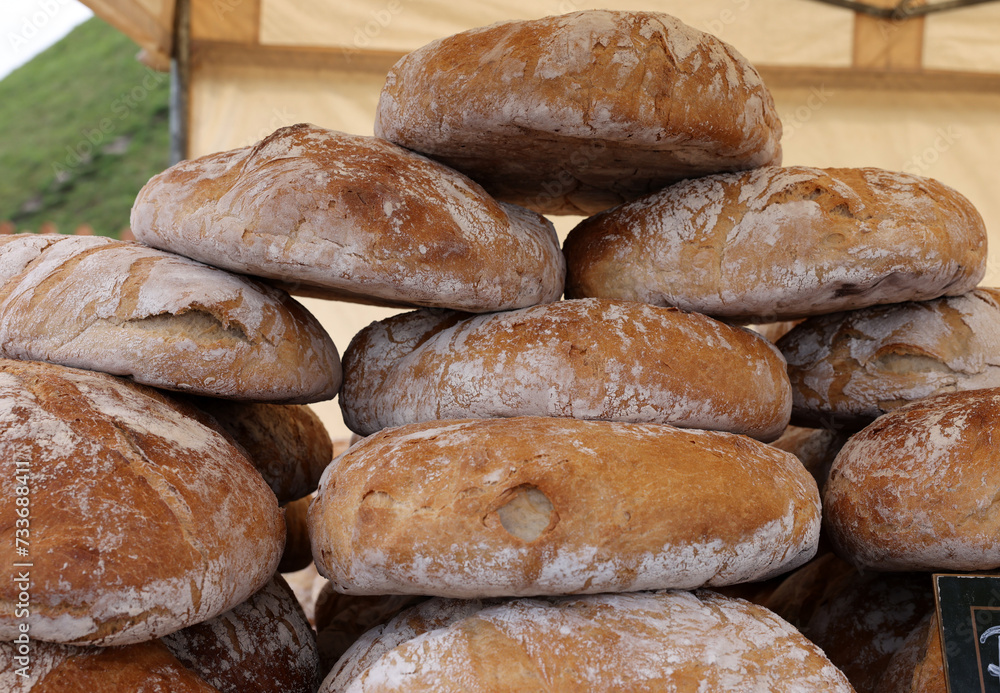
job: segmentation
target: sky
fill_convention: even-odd
[[[91,16],[92,12],[77,0],[0,0],[0,79],[64,36],[74,27]]]

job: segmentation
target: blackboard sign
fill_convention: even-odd
[[[934,574],[936,600],[941,633],[947,683],[950,693],[1000,693],[1000,575],[963,574]]]

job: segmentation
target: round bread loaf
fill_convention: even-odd
[[[477,184],[458,173],[389,142],[302,125],[281,128],[254,146],[183,162],[152,178],[139,193],[131,214],[131,229],[142,242],[234,271],[268,278],[299,295],[392,306],[438,306],[484,313],[557,300],[562,295],[565,267],[552,223],[530,211],[493,200]]]
[[[402,613],[381,631],[381,641],[361,642],[349,651],[321,687],[320,693],[403,690],[463,691],[530,690],[564,692],[620,690],[635,691],[767,691],[771,693],[851,692],[849,683],[816,646],[774,614],[754,604],[708,592],[664,592],[513,600],[466,613],[465,604],[443,618],[433,618],[435,610],[448,611],[448,600],[432,600],[415,608],[431,616],[415,634],[409,612]],[[350,678],[341,673],[354,670],[349,659],[367,654],[366,645],[377,649],[368,655],[367,665]]]
[[[945,672],[944,657],[936,612],[931,611],[911,633],[891,659],[879,681],[878,693],[949,693]]]
[[[932,577],[925,573],[861,573],[831,553],[791,573],[763,604],[786,620],[820,648],[847,677],[858,693],[883,693],[879,681],[889,662],[921,619],[934,608]]]
[[[0,690],[9,693],[221,693],[182,665],[159,640],[154,640],[120,647],[76,647],[31,640],[27,655],[18,655],[17,644],[8,642],[0,642]],[[18,656],[27,658],[18,662]]]
[[[304,497],[315,491],[323,471],[333,457],[332,442],[320,418],[307,406],[241,402],[203,397],[190,399],[192,404],[210,415],[242,447],[277,497],[279,504],[284,505]]]
[[[313,496],[309,495],[300,499],[293,501],[282,506],[286,528],[286,540],[283,554],[277,570],[281,573],[295,572],[304,569],[312,563],[312,556],[307,524],[308,508]]]
[[[663,13],[593,10],[534,20],[504,22],[437,40],[401,59],[388,73],[375,120],[375,134],[431,156],[471,176],[496,197],[549,214],[591,214],[686,178],[781,163],[781,124],[771,96],[753,67],[732,47]]]
[[[790,425],[778,439],[771,443],[774,447],[792,453],[800,460],[816,481],[821,493],[836,455],[850,437],[850,433],[840,430],[803,428]]]
[[[906,571],[959,570],[985,570],[1000,567],[1000,516],[994,510],[1000,479],[1000,450],[994,439],[1000,423],[1000,388],[941,394],[895,409],[849,439],[834,462],[824,492],[824,512],[828,536],[841,556],[861,569]]]
[[[140,245],[97,236],[28,235],[0,236],[0,357],[44,361],[127,376],[142,384],[216,397],[291,402],[312,402],[334,398],[341,383],[340,361],[334,343],[315,318],[284,292],[184,258]]]
[[[657,305],[671,305],[733,320],[762,323],[786,320],[873,305],[962,294],[972,290],[985,274],[987,235],[981,216],[964,196],[932,179],[871,168],[847,169],[785,168],[769,167],[741,173],[715,175],[684,182],[581,222],[567,237],[564,247],[568,265],[567,298],[592,296],[638,300]]]
[[[777,343],[788,362],[788,372],[793,385],[793,420],[808,424],[823,421],[861,427],[883,414],[906,403],[939,393],[1000,386],[1000,290],[978,289],[962,296],[881,306],[811,318],[789,332]]]
[[[181,405],[153,390],[111,376],[41,363],[0,360],[0,471],[11,484],[9,501],[0,506],[0,559],[7,565],[30,562],[30,615],[21,620],[11,608],[0,613],[0,640],[14,639],[20,623],[28,623],[32,640],[79,644],[119,645],[152,639],[215,616],[245,600],[271,577],[281,556],[285,530],[275,497],[243,454],[224,437],[190,417]],[[16,583],[8,579],[0,584],[0,603],[15,604],[20,594]],[[15,554],[20,546],[28,555]]]
[[[316,636],[292,590],[280,576],[276,575],[266,585],[244,602],[215,618],[190,626],[164,637],[162,641],[177,659],[223,693],[313,693],[320,684]]]
[[[761,580],[797,567],[815,554],[821,513],[816,483],[794,456],[743,436],[718,432],[683,430],[669,426],[540,417],[420,423],[382,431],[353,446],[328,467],[309,513],[310,535],[317,569],[341,592],[352,594],[421,594],[458,597],[517,596],[697,587]]]
[[[352,430],[366,435],[386,427],[423,421],[476,417],[549,416],[668,424],[741,433],[765,440],[777,438],[789,422],[791,399],[785,365],[775,347],[756,334],[699,315],[632,302],[589,299],[557,303],[485,316],[426,310],[399,315],[370,325],[353,339],[344,356],[345,381],[339,398],[345,421]]]

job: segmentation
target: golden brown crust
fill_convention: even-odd
[[[781,124],[770,95],[754,68],[729,45],[661,13],[596,10],[526,21],[503,22],[440,39],[403,57],[389,72],[376,115],[375,134],[431,156],[471,176],[495,196],[549,214],[591,214],[686,178],[780,163]]]
[[[163,642],[182,663],[224,693],[252,691],[291,693],[313,693],[319,685],[318,654],[315,634],[292,590],[279,575],[275,575],[267,584],[248,599],[227,612],[207,621],[189,626],[163,638]]]
[[[568,267],[566,297],[601,296],[675,306],[733,320],[756,323],[781,321],[868,306],[967,293],[983,278],[986,266],[986,231],[981,216],[964,196],[932,179],[871,168],[820,169],[797,166],[763,168],[742,173],[722,174],[687,181],[580,222],[563,243]]]
[[[249,458],[278,498],[279,504],[284,505],[306,496],[315,490],[322,472],[333,457],[333,444],[322,422],[309,406],[240,402],[203,397],[190,400],[194,405],[206,412],[247,452]]]
[[[162,388],[225,398],[286,402],[311,402],[330,399],[338,392],[341,376],[339,358],[332,340],[315,318],[284,292],[173,254],[103,237],[20,234],[0,238],[0,357],[39,360],[131,377],[137,382]]]
[[[851,692],[850,684],[818,648],[778,617],[760,606],[708,592],[661,592],[511,600],[470,609],[449,600],[432,600],[401,614],[385,627],[366,636],[349,652],[320,689],[321,693],[400,690],[415,691],[453,691],[540,690],[556,692],[611,690],[646,691],[758,690],[779,693]],[[424,619],[413,619],[413,611],[419,611]],[[355,656],[362,666],[352,666]]]
[[[31,643],[29,677],[21,677],[16,673],[17,665],[12,663],[12,644],[0,641],[0,686],[9,693],[122,693],[128,691],[147,693],[221,693],[196,674],[185,667],[170,652],[161,641],[155,640],[121,647],[73,647],[37,641]]]
[[[916,626],[893,657],[880,680],[877,689],[878,693],[948,693],[938,619],[936,613],[932,611],[920,624]]]
[[[793,456],[743,436],[717,432],[685,430],[658,424],[635,424],[540,417],[418,423],[380,432],[355,445],[329,466],[308,516],[316,568],[341,592],[357,594],[431,594],[464,597],[581,593],[728,584],[764,579],[799,566],[815,553],[819,530],[818,493],[813,479]]]
[[[1000,290],[980,288],[961,296],[880,306],[808,319],[779,340],[778,345],[788,362],[788,372],[793,385],[793,421],[809,423],[821,421],[861,426],[906,403],[940,393],[1000,386]]]
[[[1000,567],[1000,522],[996,491],[1000,484],[1000,466],[993,438],[1000,423],[1000,388],[943,394],[915,402],[884,415],[848,440],[833,464],[824,492],[824,514],[826,531],[840,556],[863,569],[906,571],[959,570],[985,570]]]
[[[184,407],[154,390],[112,376],[40,363],[2,360],[0,370],[0,469],[8,480],[25,473],[30,496],[31,615],[27,618],[34,639],[66,643],[125,644],[157,637],[218,614],[243,601],[270,578],[281,555],[285,529],[275,498],[246,458],[226,438],[186,415]],[[0,506],[0,558],[8,565],[15,563],[16,503]],[[13,637],[17,626],[13,606],[18,594],[13,582],[0,584],[0,638]]]
[[[765,440],[775,439],[788,423],[790,395],[784,363],[774,346],[754,333],[696,314],[624,301],[590,299],[562,302],[484,316],[427,310],[395,316],[369,326],[355,337],[344,356],[345,381],[339,398],[345,421],[351,429],[367,435],[385,427],[422,421],[476,417],[553,416],[586,419],[660,423],[741,433]]]
[[[816,481],[821,494],[834,459],[850,436],[851,432],[839,430],[804,428],[790,425],[771,445],[793,454],[800,460]]]
[[[493,200],[479,185],[452,170],[384,140],[341,133],[301,124],[280,129],[256,145],[181,163],[156,176],[140,191],[132,212],[132,230],[141,241],[238,272],[277,280],[292,293],[381,305],[436,306],[479,312],[502,310],[557,300],[562,293],[565,267],[552,223],[533,212]]]

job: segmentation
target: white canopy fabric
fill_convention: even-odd
[[[829,167],[874,166],[934,177],[964,193],[981,210],[995,248],[984,285],[1000,285],[1000,202],[994,170],[1000,160],[1000,12],[1000,1],[898,21],[881,20],[810,0],[635,1],[626,8],[663,11],[729,42],[758,67],[772,92],[784,125],[784,163]],[[303,121],[356,134],[371,134],[375,109],[385,72],[400,55],[439,37],[504,19],[531,18],[609,5],[578,0],[477,0],[461,3],[433,0],[191,0],[190,157],[253,143],[280,126]],[[96,11],[143,45],[153,65],[172,50],[174,0],[83,0]],[[310,300],[307,304],[329,330],[341,351],[362,326],[396,311]],[[346,435],[335,402],[316,407],[335,436]],[[561,233],[567,233],[578,219],[554,218]]]

